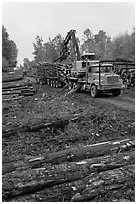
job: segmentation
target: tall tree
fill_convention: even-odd
[[[2,28],[2,63],[3,71],[6,70],[7,67],[15,67],[17,63],[17,54],[18,52],[17,47],[14,41],[12,40],[10,40],[8,32],[7,32],[5,27],[3,25]]]
[[[33,51],[34,57],[34,58],[36,62],[43,61],[43,51],[44,53],[43,41],[42,36],[41,38],[38,34],[36,38],[35,37],[36,43],[33,43],[34,49],[34,53]]]
[[[85,29],[83,33],[84,35],[83,34],[83,39],[82,39],[84,42],[81,47],[83,53],[84,52],[91,52],[95,53],[96,49],[95,50],[96,44],[95,43],[94,36],[89,28],[88,28],[86,29]]]
[[[134,32],[130,35],[126,33],[123,35],[119,36],[115,38],[114,38],[113,42],[112,51],[113,58],[115,59],[119,58],[123,59],[134,60],[135,58],[135,30],[132,31]]]
[[[51,39],[50,37],[48,40],[48,42],[44,43],[43,42],[42,38],[38,36],[36,38],[36,43],[33,43],[34,49],[34,53],[33,51],[34,57],[36,62],[42,61],[46,61],[50,62],[57,58],[57,56],[58,58],[62,47],[62,45],[63,39],[59,33],[55,38]]]
[[[110,52],[109,54],[110,50],[111,38],[108,36],[107,35],[105,31],[101,30],[98,30],[100,31],[96,34],[94,36],[95,41],[96,45],[96,52],[98,59],[105,59],[110,57]]]

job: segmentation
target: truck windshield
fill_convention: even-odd
[[[100,68],[100,72],[103,73],[111,73],[112,71],[112,67],[106,66],[104,66]],[[94,70],[95,73],[99,73],[99,67],[95,67]]]

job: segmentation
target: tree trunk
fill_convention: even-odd
[[[7,83],[2,83],[2,87],[3,91],[4,89],[17,88],[18,89],[19,88],[32,86],[32,83],[28,82],[24,82],[23,81],[19,82],[15,82]]]
[[[100,174],[94,174],[84,179],[82,185],[78,188],[77,189],[78,194],[77,192],[72,198],[71,201],[79,202],[86,201],[94,199],[94,197],[102,195],[114,190],[119,190],[128,186],[134,186],[135,184],[135,166],[133,165],[128,165],[123,167],[107,171],[99,173]]]
[[[6,91],[2,92],[2,95],[10,95],[17,94],[21,94],[21,91],[17,90],[13,91]]]
[[[134,152],[128,151],[130,152],[119,153],[112,156],[112,155],[85,160],[78,162],[73,162],[65,163],[57,165],[49,166],[46,165],[40,168],[32,169],[28,166],[28,169],[21,171],[24,167],[18,165],[17,170],[13,169],[13,172],[8,174],[7,173],[3,175],[3,199],[8,199],[20,195],[32,193],[39,190],[68,182],[76,181],[81,183],[79,187],[83,189],[83,183],[87,187],[87,182],[92,179],[92,184],[90,188],[92,187],[96,189],[97,185],[102,187],[102,178],[107,181],[103,181],[103,184],[112,186],[116,183],[125,183],[129,175],[127,174],[125,178],[121,172],[125,172],[120,168],[126,169],[128,165],[134,164],[135,156]],[[110,170],[110,174],[104,172],[109,172]],[[102,174],[102,177],[98,176]],[[115,178],[115,183],[113,178],[113,177]],[[86,181],[84,179],[82,183],[82,181],[85,177]],[[133,174],[131,171],[132,176],[133,178]],[[98,193],[98,187],[97,190]]]
[[[10,78],[6,77],[8,78],[2,78],[2,82],[8,82],[15,81],[19,81],[23,79],[23,77],[21,75],[20,77],[12,78],[8,77]]]
[[[43,163],[49,163],[56,164],[64,162],[77,161],[88,158],[93,158],[105,155],[112,154],[119,152],[120,152],[134,148],[135,145],[133,141],[129,139],[124,139],[126,140],[116,141],[111,141],[94,144],[80,147],[76,147],[49,154],[37,159],[37,158],[32,159],[29,161],[33,167],[36,167],[42,164]]]
[[[12,135],[14,134],[12,133],[17,133],[19,131],[23,132],[25,131],[32,132],[39,131],[41,129],[49,127],[59,128],[63,128],[70,123],[68,122],[70,121],[74,121],[72,122],[79,120],[82,116],[79,114],[75,114],[75,116],[74,114],[72,118],[72,116],[68,116],[61,119],[57,119],[53,121],[49,122],[46,119],[46,118],[40,121],[36,121],[36,122],[29,125],[30,126],[23,125],[20,127],[18,127],[14,128],[14,127],[9,129],[5,126],[4,128],[3,126],[2,133],[2,137],[6,137]],[[25,96],[25,93],[24,94]]]
[[[18,96],[18,95],[15,97],[16,96],[12,97],[7,97],[9,98],[5,97],[2,97],[2,102],[6,102],[15,100],[19,100],[23,98],[25,96]],[[10,95],[10,96],[14,96],[12,95]],[[10,133],[9,135],[11,135]],[[8,96],[9,96],[9,95],[8,95]]]
[[[24,86],[20,87],[8,88],[6,88],[2,89],[3,92],[10,91],[22,91],[29,90],[33,90],[33,87],[31,86]]]

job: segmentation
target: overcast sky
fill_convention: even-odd
[[[54,38],[57,34],[61,34],[64,38],[69,30],[74,29],[77,31],[77,36],[82,39],[83,32],[86,28],[90,28],[91,32],[94,34],[98,33],[99,30],[102,29],[107,32],[108,35],[113,38],[120,34],[127,32],[131,34],[135,25],[135,12],[134,3],[129,1],[130,2],[95,2],[97,3],[91,2],[50,2],[52,3],[44,2],[6,2],[2,4],[2,23],[5,27],[11,39],[16,43],[18,50],[18,62],[22,63],[23,59],[27,57],[31,60],[34,58],[32,54],[33,50],[33,44],[37,35],[41,36],[45,43],[49,37]]]

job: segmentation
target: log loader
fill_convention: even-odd
[[[101,61],[95,60],[95,54],[93,53],[86,53],[82,55],[80,55],[79,47],[77,41],[75,34],[77,32],[74,30],[70,30],[72,31],[69,31],[64,41],[64,45],[60,57],[55,60],[60,62],[67,58],[69,54],[68,48],[67,46],[70,40],[72,41],[73,48],[75,56],[75,60],[72,67],[70,74],[68,77],[69,87],[70,91],[67,93],[69,94],[74,92],[78,90],[85,90],[90,91],[92,97],[94,98],[99,96],[101,92],[110,92],[115,96],[116,96],[120,95],[121,89],[125,88],[124,84],[122,83],[122,79],[120,79],[119,75],[115,74],[113,71],[113,64],[108,61]]]

